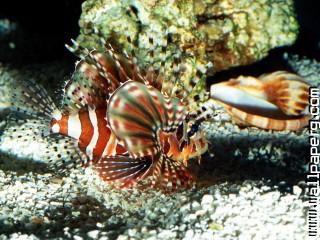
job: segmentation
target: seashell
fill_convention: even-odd
[[[212,98],[222,104],[235,121],[240,124],[249,125],[265,129],[280,130],[290,130],[295,131],[307,126],[309,118],[308,110],[309,86],[300,76],[284,71],[278,71],[273,73],[262,75],[258,78],[247,76],[241,76],[236,79],[230,79],[229,81],[211,85],[210,94]]]

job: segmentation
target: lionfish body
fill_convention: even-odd
[[[101,107],[97,109],[91,109],[79,111],[78,113],[69,114],[61,113],[56,113],[54,117],[51,122],[50,130],[52,134],[59,134],[70,137],[78,141],[79,148],[86,154],[89,160],[97,160],[103,157],[109,156],[113,156],[119,154],[124,154],[126,150],[117,140],[112,132],[106,119],[107,107]]]
[[[210,91],[211,97],[221,103],[237,123],[254,126],[265,129],[280,130],[289,130],[293,131],[301,129],[307,125],[310,117],[308,113],[308,107],[309,85],[300,77],[294,74],[282,71],[278,71],[270,74],[263,75],[258,78],[240,76],[239,78],[212,85]]]
[[[133,59],[127,56],[115,53],[112,47],[107,47],[105,52],[81,50],[80,56],[82,60],[77,63],[75,72],[64,88],[62,103],[62,109],[58,109],[49,98],[35,98],[33,92],[27,92],[33,87],[29,87],[22,93],[24,101],[30,105],[35,103],[43,107],[31,107],[33,112],[43,110],[46,102],[52,103],[46,111],[45,118],[50,127],[49,136],[67,139],[69,145],[70,139],[77,144],[85,159],[77,160],[70,154],[70,158],[58,163],[53,163],[54,166],[65,169],[79,164],[86,165],[90,164],[95,168],[102,179],[108,182],[117,182],[124,187],[129,186],[152,174],[153,186],[158,186],[167,191],[175,190],[181,187],[190,187],[194,180],[184,164],[192,157],[200,157],[207,149],[207,144],[200,130],[195,131],[188,129],[197,123],[189,115],[187,101],[161,90],[161,85],[163,78],[161,73],[157,74],[151,68],[141,73]],[[60,156],[59,151],[69,151],[61,148],[59,144],[54,143],[50,148]],[[43,93],[42,97],[46,94],[44,90],[37,86]],[[70,50],[75,51],[80,50],[73,48]],[[38,113],[30,115],[38,116]]]
[[[128,152],[121,143],[117,140],[110,127],[107,118],[107,113],[108,105],[107,100],[111,92],[120,86],[120,83],[126,81],[127,77],[124,77],[123,63],[117,61],[118,67],[115,61],[111,56],[116,53],[103,54],[96,51],[91,51],[90,56],[86,56],[88,60],[83,60],[77,63],[76,70],[72,79],[68,81],[64,89],[63,104],[63,110],[54,109],[50,125],[50,132],[53,134],[58,134],[75,139],[78,143],[80,150],[84,152],[90,162],[95,162],[102,158],[110,156],[122,155]]]

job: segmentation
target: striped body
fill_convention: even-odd
[[[73,138],[77,140],[80,148],[89,158],[91,160],[96,160],[106,156],[113,156],[117,154],[124,154],[126,151],[122,145],[120,145],[114,135],[111,131],[108,123],[106,119],[106,108],[101,108],[97,109],[83,110],[77,113],[69,114],[63,114],[59,115],[52,119],[51,124],[51,132],[56,133]]]

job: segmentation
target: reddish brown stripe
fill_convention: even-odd
[[[310,95],[306,92],[305,92],[301,94],[300,95],[299,97],[300,99],[301,100],[304,102],[308,102],[309,96]]]
[[[280,88],[283,89],[288,89],[289,87],[289,83],[286,78],[283,77],[282,79],[284,80],[281,81]]]
[[[117,72],[115,68],[115,66],[114,59],[100,53],[96,51],[94,51],[93,54],[94,57],[104,69],[104,71],[109,73],[110,74],[114,77],[117,78]]]
[[[99,158],[101,157],[106,146],[109,140],[111,132],[109,128],[107,126],[107,121],[105,120],[106,114],[106,109],[104,108],[100,108],[95,111],[96,113],[98,125],[98,133],[99,133],[97,142],[95,147],[93,151],[95,157]]]
[[[52,127],[55,125],[53,124],[58,124],[59,125],[58,121],[57,120],[53,118],[52,120],[51,118],[50,127],[50,131],[52,134]]]
[[[254,115],[248,114],[246,114],[245,119],[244,118],[245,122],[252,123],[253,121]]]
[[[89,64],[85,62],[80,62],[77,67],[77,69],[79,69],[83,72],[85,76],[93,80],[98,86],[102,85],[106,87],[106,83],[103,77],[100,75],[98,70],[93,67]]]
[[[89,113],[88,111],[84,111],[79,113],[79,117],[81,125],[81,134],[79,140],[79,145],[81,149],[85,149],[89,144],[92,138],[94,130],[91,122],[89,117]]]
[[[286,129],[286,120],[281,120],[271,119],[272,118],[268,119],[268,122],[267,129],[271,129],[281,131]]]
[[[277,93],[277,97],[282,98],[289,98],[290,94],[288,89],[281,90],[281,88]]]
[[[132,93],[140,89],[136,86],[133,86],[129,88],[128,91],[130,93]]]
[[[298,110],[302,110],[303,111],[306,107],[308,104],[306,103],[299,102],[295,102],[295,105]]]
[[[295,131],[307,126],[309,124],[310,116],[304,116],[298,119],[291,120],[287,120],[287,126],[289,126],[285,129]]]
[[[230,110],[232,110],[232,114],[236,117],[242,120],[248,124],[258,127],[266,129],[279,130],[277,131],[288,130],[295,131],[301,129],[299,128],[305,127],[308,123],[309,116],[304,116],[299,119],[287,120],[281,120],[269,118],[253,115],[248,114],[244,114],[244,112],[234,108]],[[267,121],[267,126],[264,126],[264,121]],[[252,121],[257,118],[259,118],[259,121]]]
[[[69,115],[63,115],[60,121],[59,122],[60,130],[60,134],[64,135],[68,135],[68,123]]]
[[[127,151],[124,146],[117,144],[116,149],[116,153],[118,154],[122,154],[126,152],[127,152]]]
[[[267,83],[263,85],[263,89],[265,93],[267,96],[268,100],[272,102],[276,101],[277,97],[278,97],[277,95],[277,91],[280,87],[279,88],[280,83],[275,83],[271,82],[273,83]]]

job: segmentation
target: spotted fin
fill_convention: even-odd
[[[132,58],[126,55],[122,55],[115,52],[111,46],[108,46],[102,51],[95,50],[91,51],[83,48],[73,41],[74,45],[73,47],[67,46],[68,49],[77,55],[82,59],[76,65],[75,73],[73,75],[72,79],[68,81],[65,87],[65,98],[63,104],[67,111],[77,111],[87,106],[92,107],[106,106],[106,101],[112,92],[116,90],[121,84],[129,80],[131,80],[143,82],[144,80]]]
[[[129,56],[125,56],[121,54],[116,53],[112,47],[108,46],[105,51],[101,51],[94,50],[88,53],[88,54],[76,67],[83,72],[85,76],[94,80],[95,80],[97,85],[102,84],[108,84],[108,91],[113,91],[120,86],[120,82],[121,83],[131,80],[143,82],[144,79],[142,78],[141,74],[136,71],[138,71],[136,65],[133,61]]]
[[[260,76],[261,81],[264,83],[263,88],[268,100],[272,103],[278,106],[286,115],[293,116],[297,116],[305,113],[308,105],[309,91],[309,86],[304,80],[304,79],[295,74],[290,73],[282,71],[278,71],[267,75]]]
[[[64,112],[75,113],[83,109],[89,109],[87,108],[93,109],[107,106],[106,100],[109,96],[108,92],[101,89],[104,89],[95,87],[89,79],[83,77],[81,73],[76,72],[73,76],[73,79],[66,84],[64,97],[63,100],[63,104]]]
[[[23,81],[25,82],[20,82],[15,86],[13,86],[13,92],[10,98],[11,102],[10,103],[10,110],[22,115],[45,120],[50,119],[52,114],[56,107],[47,91],[42,86],[37,83],[33,81]]]
[[[49,127],[50,121],[49,119],[45,119],[39,118],[37,119],[21,118],[17,116],[13,113],[12,113],[7,116],[5,120],[6,124],[6,126],[19,126],[19,127],[23,126],[23,128],[18,131],[16,128],[12,128],[12,133],[13,139],[16,134],[21,135],[20,131],[22,132],[26,130],[28,130],[32,131],[33,139],[37,137],[45,137],[49,135],[50,131]],[[28,137],[28,135],[25,136]]]
[[[48,136],[46,139],[47,143],[46,152],[47,158],[46,160],[49,164],[49,168],[55,172],[59,174],[65,174],[70,170],[82,166],[86,166],[89,162],[88,157],[79,149],[77,141],[71,138],[59,135],[54,136]]]
[[[163,154],[161,154],[155,164],[152,179],[153,177],[152,186],[158,187],[162,189],[166,192],[171,192],[177,190],[181,188],[188,188],[192,187],[194,180],[193,176],[190,173],[179,161],[175,161]]]
[[[97,162],[93,165],[102,179],[107,182],[113,182],[120,183],[120,187],[128,187],[132,185],[145,178],[150,172],[153,160],[149,157],[137,158],[133,158],[129,156],[119,155],[121,156],[114,156],[110,157],[102,158]]]
[[[109,103],[108,113],[107,113],[110,125],[113,131],[117,137],[125,142],[126,147],[130,153],[137,157],[156,154],[159,150],[158,133],[160,129],[164,131],[171,131],[175,129],[181,124],[185,117],[185,110],[181,102],[177,99],[166,97],[163,95],[156,89],[141,83],[130,81],[121,86],[111,97]]]

